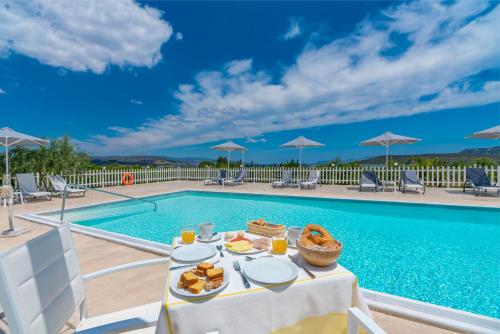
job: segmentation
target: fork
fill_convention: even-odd
[[[218,245],[217,244],[216,249],[219,250],[221,258],[222,257],[224,257],[224,255],[222,251],[223,248],[222,245]]]
[[[246,277],[243,274],[241,270],[241,268],[239,262],[236,260],[233,261],[233,266],[235,270],[239,273],[242,279],[244,285],[246,289],[250,288],[250,284]]]

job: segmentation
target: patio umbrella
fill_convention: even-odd
[[[242,152],[242,162],[244,166],[244,151],[248,149],[235,143],[231,141],[227,142],[219,145],[213,146],[210,148],[219,151],[226,151],[228,154],[227,160],[228,164],[228,168],[229,170],[229,165],[231,154],[231,152],[235,151],[239,151]]]
[[[6,127],[0,129],[0,146],[4,146],[5,150],[6,178],[4,178],[4,183],[10,179],[9,170],[9,158],[8,153],[9,147],[18,146],[44,145],[48,143],[48,140],[38,138],[25,134],[18,132]]]
[[[281,147],[289,147],[298,148],[299,150],[299,167],[301,167],[302,163],[302,152],[304,148],[311,147],[318,147],[325,146],[324,144],[311,140],[302,136],[300,136],[295,139],[291,141],[281,145]]]
[[[497,126],[484,130],[477,132],[474,133],[466,137],[467,138],[487,139],[492,139],[497,140],[495,139],[500,139],[500,125],[497,125]]]
[[[391,133],[392,132],[386,132],[381,135],[362,142],[361,143],[362,146],[385,146],[386,150],[386,167],[388,167],[389,146],[400,144],[412,144],[421,141],[421,139],[403,136]]]

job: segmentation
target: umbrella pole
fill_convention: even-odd
[[[386,170],[388,167],[388,159],[389,149],[389,145],[386,145]]]
[[[228,151],[227,165],[228,171],[230,167],[230,163],[231,151]]]
[[[242,166],[244,169],[245,165],[245,153],[246,152],[242,151]]]
[[[303,167],[302,166],[302,152],[303,148],[301,147],[299,147],[299,168]]]

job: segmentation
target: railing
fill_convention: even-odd
[[[424,167],[402,166],[386,168],[382,167],[333,167],[314,167],[292,168],[294,179],[306,180],[310,170],[321,170],[320,184],[357,185],[361,174],[364,170],[374,171],[382,181],[399,181],[402,170],[414,170],[426,186],[448,188],[461,187],[465,181],[466,167],[462,166],[438,166]],[[136,183],[148,183],[180,180],[199,181],[214,178],[218,175],[219,169],[213,168],[148,168],[146,169],[85,171],[77,174],[64,175],[69,183],[78,184],[93,188],[98,187],[117,186],[122,184],[122,175],[127,172],[133,175]],[[252,182],[269,183],[280,178],[283,170],[291,168],[275,167],[246,167],[246,182]],[[493,182],[500,183],[500,166],[488,166],[484,168]],[[228,170],[229,177],[237,176],[238,168]]]
[[[140,201],[151,204],[154,206],[154,211],[157,211],[157,203],[153,201],[148,200],[141,198],[134,197],[109,191],[107,191],[102,189],[92,188],[84,185],[78,184],[67,184],[64,189],[62,196],[63,200],[62,199],[62,204],[60,218],[60,222],[64,221],[65,205],[66,204],[67,192],[68,187],[76,187],[108,194],[117,196],[134,200]]]

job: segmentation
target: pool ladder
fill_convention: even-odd
[[[157,209],[157,203],[153,201],[147,200],[142,198],[134,197],[109,191],[104,190],[97,188],[93,188],[82,185],[76,184],[67,184],[64,189],[64,191],[62,195],[62,205],[60,217],[60,221],[62,222],[64,218],[65,208],[66,204],[67,192],[68,187],[73,186],[82,189],[95,191],[108,194],[139,201],[140,201],[151,204],[154,206],[154,210],[156,213]]]

